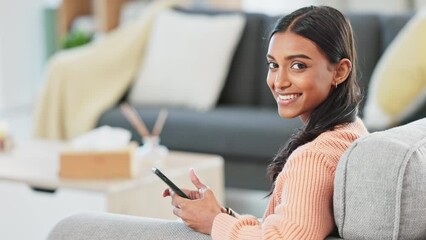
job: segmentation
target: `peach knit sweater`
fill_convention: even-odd
[[[311,142],[301,146],[292,153],[282,171],[277,177],[275,187],[261,223],[255,217],[242,215],[235,218],[226,214],[219,214],[214,221],[212,231],[212,239],[227,239],[303,239],[312,240],[323,239],[331,233],[334,227],[332,199],[333,195],[335,170],[339,159],[350,144],[358,138],[369,134],[361,120],[357,118],[355,122],[337,127],[332,131],[324,132]]]

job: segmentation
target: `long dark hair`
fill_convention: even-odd
[[[278,175],[282,170],[288,158],[296,148],[313,140],[322,133],[333,129],[338,125],[354,122],[358,113],[358,106],[361,99],[360,89],[356,80],[356,53],[354,39],[351,26],[347,18],[340,12],[334,8],[323,6],[310,6],[298,10],[278,20],[271,34],[269,39],[277,32],[291,31],[314,42],[325,55],[330,63],[335,64],[344,58],[350,59],[352,65],[352,69],[346,80],[336,87],[330,94],[327,99],[318,106],[311,114],[307,123],[297,132],[293,134],[285,146],[276,155],[268,167],[268,174],[274,183]],[[272,189],[273,190],[275,184],[273,184]]]

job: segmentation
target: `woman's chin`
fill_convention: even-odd
[[[282,111],[278,110],[278,113],[280,117],[286,119],[290,119],[298,117],[300,115],[286,111]]]

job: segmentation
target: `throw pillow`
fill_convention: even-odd
[[[154,22],[146,55],[141,64],[139,75],[130,93],[129,98],[130,103],[136,105],[167,106],[185,107],[203,111],[207,111],[215,106],[226,79],[231,61],[245,25],[245,18],[240,14],[207,15],[185,13],[172,10],[168,10],[159,14]]]
[[[426,44],[426,8],[416,14],[406,25],[386,50],[379,62],[373,73],[367,100],[364,112],[364,121],[368,128],[377,130],[384,129],[400,124],[405,119],[414,113],[426,103]]]

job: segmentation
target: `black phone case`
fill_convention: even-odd
[[[155,174],[161,179],[175,192],[180,196],[184,198],[191,199],[178,187],[169,179],[158,169],[153,167],[152,170],[154,174]]]

